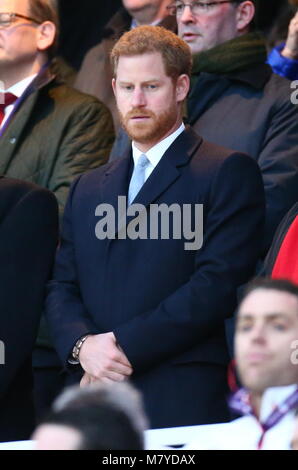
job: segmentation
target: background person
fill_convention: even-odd
[[[66,389],[56,400],[51,411],[34,432],[32,439],[36,441],[35,448],[37,450],[142,450],[144,446],[144,432],[147,426],[147,420],[144,413],[140,394],[127,383],[113,385],[95,384],[87,388],[82,388],[75,386]]]
[[[243,388],[237,391],[230,401],[232,409],[244,416],[227,424],[225,428],[211,430],[208,438],[204,443],[204,437],[196,439],[186,447],[190,449],[201,448],[249,450],[289,450],[294,433],[295,423],[295,414],[298,403],[298,372],[295,347],[297,348],[298,328],[298,286],[285,280],[260,278],[249,285],[238,309],[235,339],[235,356],[237,369]]]
[[[49,191],[34,184],[1,176],[0,181],[0,302],[1,307],[0,322],[0,335],[1,346],[0,375],[0,441],[11,441],[28,439],[35,425],[35,416],[33,402],[33,382],[31,360],[32,352],[36,338],[38,326],[44,303],[45,285],[50,275],[58,239],[58,208],[56,199]]]
[[[112,118],[106,107],[95,98],[81,93],[65,85],[53,73],[50,66],[51,60],[55,55],[59,28],[56,0],[0,0],[0,79],[1,83],[0,128],[0,173],[37,184],[52,191],[57,198],[61,218],[70,184],[76,176],[90,169],[95,168],[106,162],[114,137]],[[39,412],[50,403],[53,397],[64,384],[61,364],[48,339],[46,327],[43,325],[38,337],[38,347],[34,353],[34,360],[36,395],[36,402]]]
[[[285,5],[269,33],[268,43],[273,43],[274,46],[269,55],[268,61],[274,72],[291,80],[295,80],[298,79],[298,14],[297,10],[298,4],[297,0],[292,0]]]

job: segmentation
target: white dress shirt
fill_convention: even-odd
[[[0,93],[9,93],[7,92],[14,94],[17,98],[21,97],[21,96],[31,83],[37,75],[38,74],[34,74],[18,82],[12,86],[8,89],[4,90],[0,89]],[[5,115],[0,127],[1,128],[4,124],[10,115],[13,110],[14,106],[14,104],[7,106],[4,111],[4,115]]]
[[[133,29],[141,25],[133,18],[132,20],[130,29]],[[160,22],[161,24],[162,19],[163,18],[159,19],[158,19],[151,23],[150,22],[150,26],[155,26],[159,25]]]

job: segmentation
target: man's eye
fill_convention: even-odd
[[[237,327],[237,331],[241,332],[245,332],[250,330],[251,329],[251,325],[249,324],[239,324]]]
[[[183,11],[184,9],[184,4],[180,3],[182,4],[177,4],[176,6],[176,10],[178,13]]]
[[[281,323],[274,323],[273,326],[274,329],[280,331],[285,331],[286,329],[286,325]]]
[[[146,84],[146,88],[152,90],[157,88],[157,85],[152,84],[148,84],[147,86]]]

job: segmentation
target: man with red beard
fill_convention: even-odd
[[[132,146],[122,158],[77,179],[71,189],[64,217],[61,245],[58,250],[53,280],[49,283],[46,309],[54,343],[73,380],[81,380],[82,387],[97,381],[112,383],[130,378],[143,393],[146,410],[153,428],[216,422],[229,420],[226,398],[227,390],[226,367],[229,360],[224,331],[224,319],[233,312],[236,305],[236,291],[253,273],[261,245],[264,211],[264,194],[261,176],[256,162],[248,156],[207,143],[182,122],[182,108],[189,89],[191,62],[191,52],[186,43],[171,32],[156,26],[140,26],[124,34],[114,47],[111,56],[114,74],[112,83],[122,123],[132,139]],[[198,249],[184,242],[195,238],[197,229],[203,231],[203,245]],[[199,222],[196,217],[198,207],[203,207],[203,218]],[[153,211],[158,208],[158,225],[153,218]],[[120,208],[124,198],[125,215]],[[191,225],[193,233],[185,229]]]
[[[106,25],[102,32],[100,42],[90,49],[86,55],[82,63],[74,84],[75,88],[81,91],[95,96],[107,106],[111,112],[113,117],[115,129],[119,130],[119,118],[113,92],[111,86],[112,70],[109,58],[112,49],[116,41],[125,32],[138,26],[145,25],[157,25],[162,26],[174,32],[177,32],[177,25],[175,16],[170,16],[167,8],[172,0],[122,0],[122,8],[120,8]]]

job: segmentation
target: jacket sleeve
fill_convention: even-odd
[[[66,201],[69,188],[75,177],[106,163],[114,140],[114,130],[112,118],[108,109],[105,105],[94,98],[82,100],[81,104],[73,108],[68,120],[67,126],[57,151],[57,157],[47,186],[56,196],[58,201],[60,216],[62,215]]]
[[[204,210],[205,215],[203,247],[196,252],[194,271],[191,277],[187,282],[165,299],[154,309],[144,312],[113,330],[118,342],[130,361],[135,372],[141,372],[165,360],[173,359],[178,355],[187,351],[205,341],[218,329],[222,327],[225,319],[235,311],[237,287],[248,281],[253,274],[261,246],[265,209],[263,184],[258,166],[250,157],[233,153],[220,167],[213,179],[208,205]]]
[[[71,187],[63,215],[62,232],[62,236],[54,267],[53,279],[47,284],[47,294],[45,306],[45,313],[53,343],[64,365],[68,367],[68,359],[75,343],[82,336],[89,333],[98,334],[98,330],[91,321],[83,302],[80,289],[76,263],[75,248],[74,248],[72,224],[72,197],[80,178],[79,176],[73,183]],[[56,280],[57,273],[59,273],[59,280]]]
[[[287,212],[298,199],[298,160],[297,156],[298,150],[298,105],[291,102],[290,87],[290,81],[287,86],[280,89],[271,111],[269,118],[270,118],[260,151],[258,162],[262,173],[265,189],[267,210],[266,211],[266,219],[263,254],[266,254],[271,244],[273,236],[279,223]],[[274,87],[270,92],[274,92]]]
[[[58,238],[58,211],[56,199],[49,191],[42,189],[32,189],[21,198],[1,223],[0,230],[1,243],[0,250],[0,274],[1,278],[0,295],[1,314],[0,327],[0,339],[4,348],[4,364],[0,366],[0,399],[4,396],[22,365],[29,359],[34,345],[44,300],[46,283],[50,275]]]
[[[268,56],[267,62],[272,68],[273,72],[290,80],[298,80],[298,60],[288,58],[282,55],[281,52],[283,49],[285,44],[283,43],[277,46],[272,49]]]

